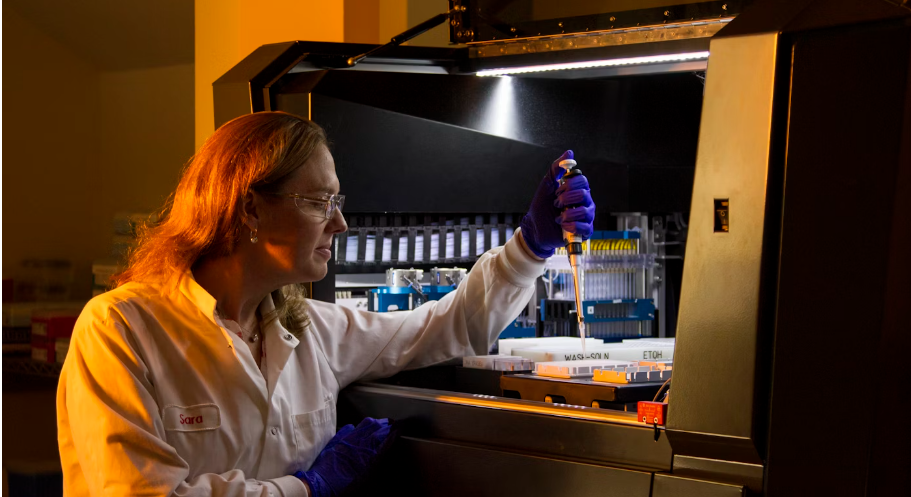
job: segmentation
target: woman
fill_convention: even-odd
[[[406,368],[418,368],[467,354],[482,354],[532,295],[535,278],[543,272],[543,260],[562,244],[561,225],[556,222],[562,202],[581,205],[558,219],[564,227],[589,237],[594,210],[585,179],[574,179],[557,190],[557,166],[552,166],[516,236],[481,257],[458,290],[411,312],[372,313],[305,299],[301,283],[321,280],[326,274],[333,237],[348,229],[341,213],[343,198],[324,133],[314,122],[287,113],[260,113],[239,117],[218,129],[188,164],[161,224],[145,231],[127,269],[117,277],[118,288],[96,297],[85,307],[76,326],[58,388],[58,432],[66,495],[337,495],[366,468],[381,450],[390,428],[385,421],[369,419],[334,435],[338,391],[353,381],[388,376]]]

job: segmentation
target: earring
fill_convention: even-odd
[[[258,242],[257,229],[253,228],[255,229],[251,229],[250,234],[250,239],[251,243],[255,243],[254,244]]]

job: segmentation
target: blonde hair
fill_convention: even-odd
[[[176,189],[160,211],[158,224],[149,224],[141,229],[137,246],[130,254],[127,268],[113,278],[117,286],[133,281],[163,281],[166,286],[176,286],[181,276],[203,257],[231,254],[243,235],[242,203],[246,195],[253,190],[267,191],[277,189],[322,146],[329,146],[322,128],[308,119],[282,112],[260,112],[239,117],[221,126],[203,145],[186,166]],[[295,284],[271,292],[277,310],[274,315],[261,317],[265,321],[277,317],[285,328],[299,336],[309,324],[305,300],[306,293],[303,284]]]

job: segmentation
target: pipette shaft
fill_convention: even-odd
[[[576,311],[578,323],[578,329],[582,344],[582,353],[584,359],[586,351],[585,352],[586,335],[584,319],[579,271],[579,254],[570,254],[568,255],[573,276],[575,300],[576,302]]]

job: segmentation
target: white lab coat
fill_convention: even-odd
[[[262,325],[265,352],[261,371],[243,340],[225,329],[214,313],[216,301],[186,273],[177,290],[168,291],[155,284],[130,283],[92,299],[80,315],[60,377],[57,402],[58,434],[66,496],[131,495],[306,496],[305,486],[291,473],[307,469],[335,432],[337,393],[353,381],[388,376],[406,368],[418,368],[459,356],[486,353],[498,333],[515,318],[531,296],[535,279],[543,272],[543,263],[528,256],[515,238],[483,255],[457,291],[410,312],[372,313],[309,300],[312,325],[298,340],[275,320]],[[274,308],[269,296],[259,306],[263,315]]]

